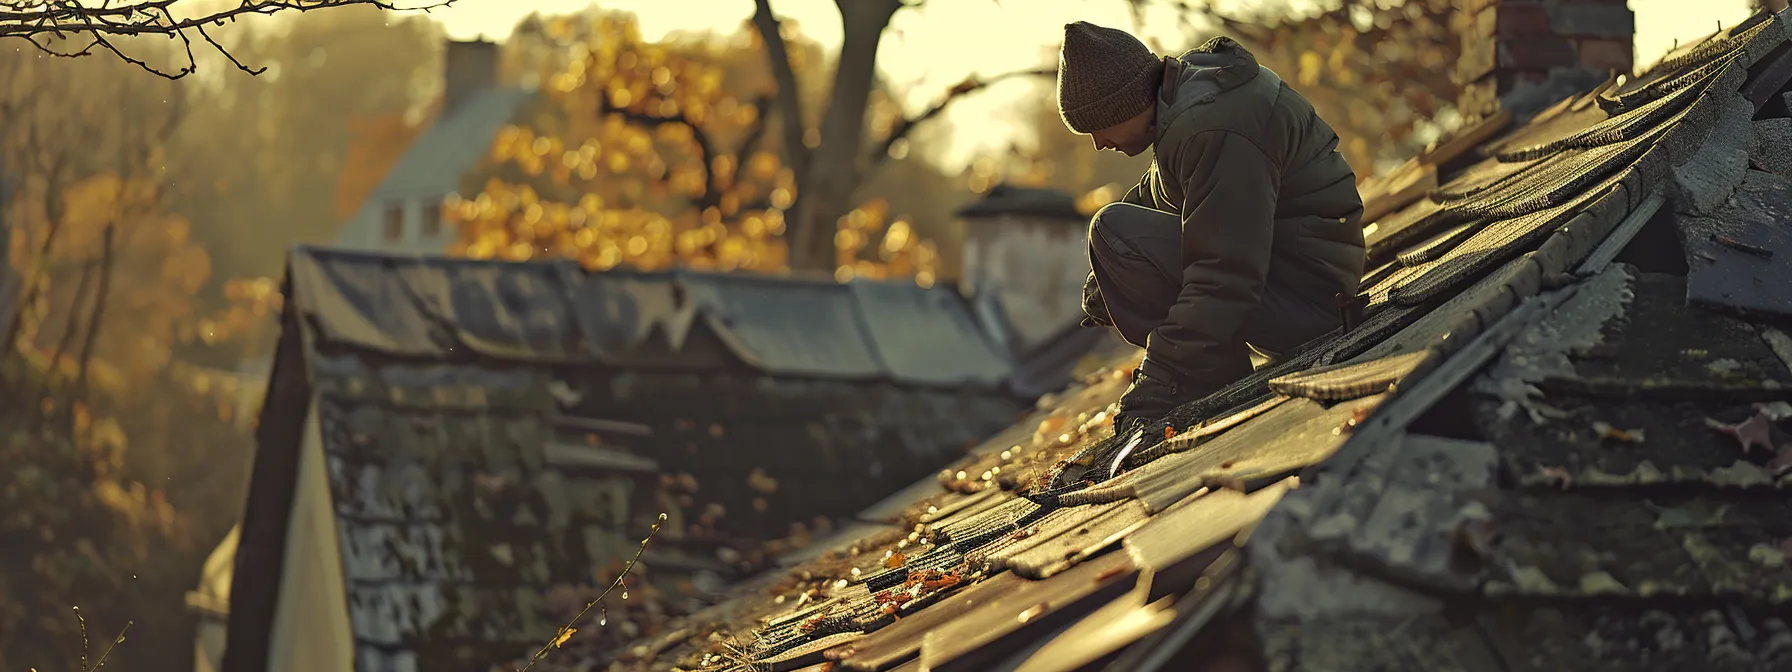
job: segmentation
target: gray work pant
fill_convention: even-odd
[[[1174,214],[1127,203],[1114,203],[1102,209],[1090,222],[1090,265],[1111,322],[1124,339],[1136,346],[1145,347],[1149,334],[1164,322],[1168,312],[1183,290],[1182,235],[1180,218]],[[1273,268],[1257,309],[1250,316],[1233,343],[1224,347],[1236,361],[1236,378],[1250,373],[1249,351],[1253,350],[1269,361],[1336,328],[1342,322],[1333,296],[1304,296],[1275,282]]]

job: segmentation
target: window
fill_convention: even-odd
[[[384,237],[387,242],[394,242],[402,239],[404,232],[404,221],[402,204],[391,204],[386,209],[384,215]]]
[[[444,227],[442,205],[438,202],[433,202],[424,206],[421,226],[423,236],[433,237],[441,235]]]

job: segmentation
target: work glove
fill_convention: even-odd
[[[1079,321],[1079,325],[1086,328],[1105,327],[1112,327],[1113,323],[1093,272],[1091,272],[1085,282],[1083,290],[1082,307],[1085,316]]]
[[[1176,381],[1145,374],[1142,367],[1135,371],[1131,385],[1121,397],[1114,420],[1114,428],[1117,435],[1125,436],[1142,427],[1148,426],[1162,420],[1173,410],[1188,400],[1189,396]]]

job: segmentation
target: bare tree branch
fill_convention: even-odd
[[[966,95],[977,92],[1002,81],[1019,77],[1055,77],[1057,72],[1055,67],[1008,72],[988,78],[982,78],[974,75],[953,86],[934,104],[919,114],[902,119],[894,124],[889,134],[869,158],[869,165],[874,167],[891,156],[892,148],[907,137],[914,127],[942,113],[955,101]]]
[[[430,10],[450,5],[455,0],[436,0],[412,7],[401,7],[388,0],[240,0],[237,5],[181,18],[174,12],[183,0],[117,0],[96,5],[88,0],[0,0],[0,38],[20,38],[47,54],[59,57],[82,57],[103,50],[150,73],[170,79],[179,79],[198,69],[192,53],[189,31],[193,31],[241,70],[254,76],[265,69],[247,67],[204,31],[206,25],[221,25],[240,16],[273,14],[283,11],[307,11],[356,5],[364,5],[386,10]],[[113,42],[114,38],[159,35],[181,39],[186,61],[174,72],[166,72],[122,51]],[[60,51],[41,41],[88,40],[79,50]]]

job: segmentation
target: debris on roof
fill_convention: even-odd
[[[906,497],[908,510],[872,536],[735,592],[733,600],[676,621],[689,638],[622,661],[635,668],[705,670],[1078,669],[1110,662],[1130,670],[1189,669],[1212,661],[1184,658],[1201,633],[1226,633],[1203,644],[1248,642],[1259,667],[1275,670],[1780,669],[1792,664],[1792,634],[1783,618],[1792,587],[1783,474],[1792,471],[1792,340],[1766,319],[1780,315],[1784,212],[1792,212],[1792,196],[1758,147],[1792,141],[1770,120],[1792,77],[1776,64],[1792,47],[1785,15],[1763,14],[1678,50],[1639,77],[1613,81],[1531,117],[1476,127],[1375,192],[1385,215],[1365,225],[1371,256],[1364,323],[1318,340],[1135,436],[1113,437],[1106,416],[1136,359],[1118,359],[940,473],[935,486],[918,485],[877,506],[881,521]],[[1679,274],[1656,260],[1685,255]]]

